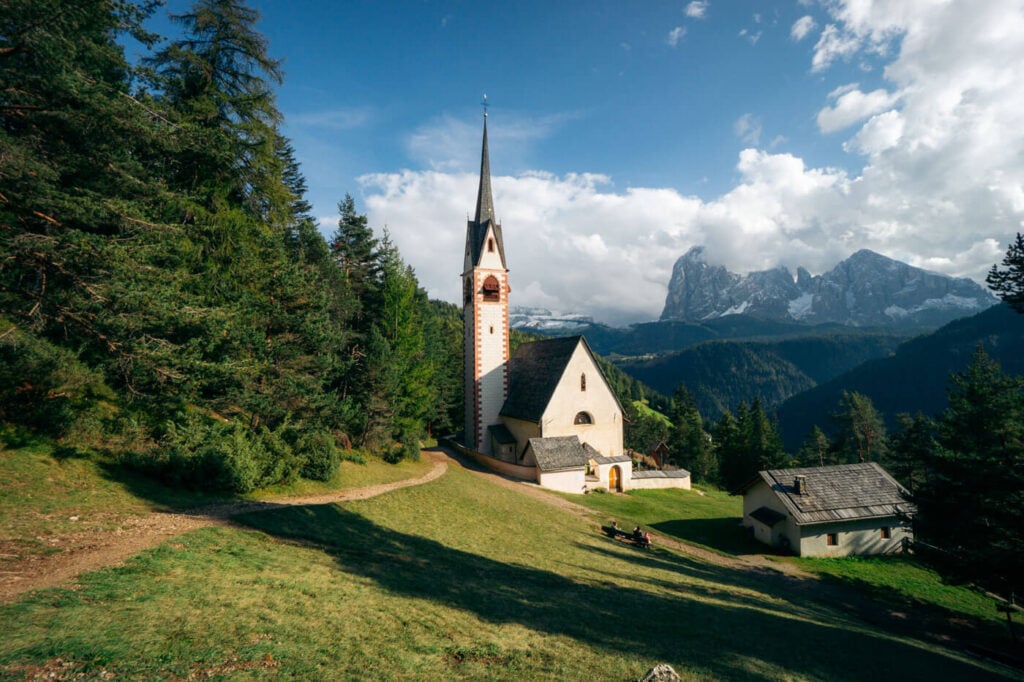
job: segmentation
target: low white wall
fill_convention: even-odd
[[[637,478],[634,476],[630,483],[631,489],[669,489],[673,488],[691,490],[691,477],[679,478]]]

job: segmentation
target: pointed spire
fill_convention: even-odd
[[[484,120],[480,180],[474,222],[481,225],[495,220],[490,176],[487,125],[486,94],[484,100]]]

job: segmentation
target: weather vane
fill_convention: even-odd
[[[484,92],[483,97],[481,104],[483,108],[483,114],[486,119],[487,116],[487,109],[489,105],[488,106],[487,96]]]

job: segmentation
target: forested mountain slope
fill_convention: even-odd
[[[973,352],[979,344],[1010,374],[1024,375],[1024,315],[1014,313],[1006,304],[1000,304],[972,317],[955,321],[930,334],[907,341],[890,357],[872,360],[826,382],[788,399],[779,408],[777,413],[781,432],[787,450],[794,451],[813,426],[817,425],[827,431],[830,426],[830,413],[834,411],[843,391],[855,391],[870,397],[891,427],[897,414],[922,412],[928,416],[946,408],[946,390],[950,372],[962,372],[967,366]]]
[[[750,402],[757,398],[767,407],[777,405],[788,398],[846,371],[869,359],[886,355],[898,346],[903,337],[883,334],[833,334],[773,340],[741,341],[707,341],[673,354],[642,360],[627,359],[617,362],[621,369],[660,392],[670,396],[681,383],[692,393],[703,417],[716,420],[727,410],[734,409],[740,401]]]

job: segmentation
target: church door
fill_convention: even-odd
[[[621,469],[617,466],[612,466],[609,471],[609,490],[621,492]]]

